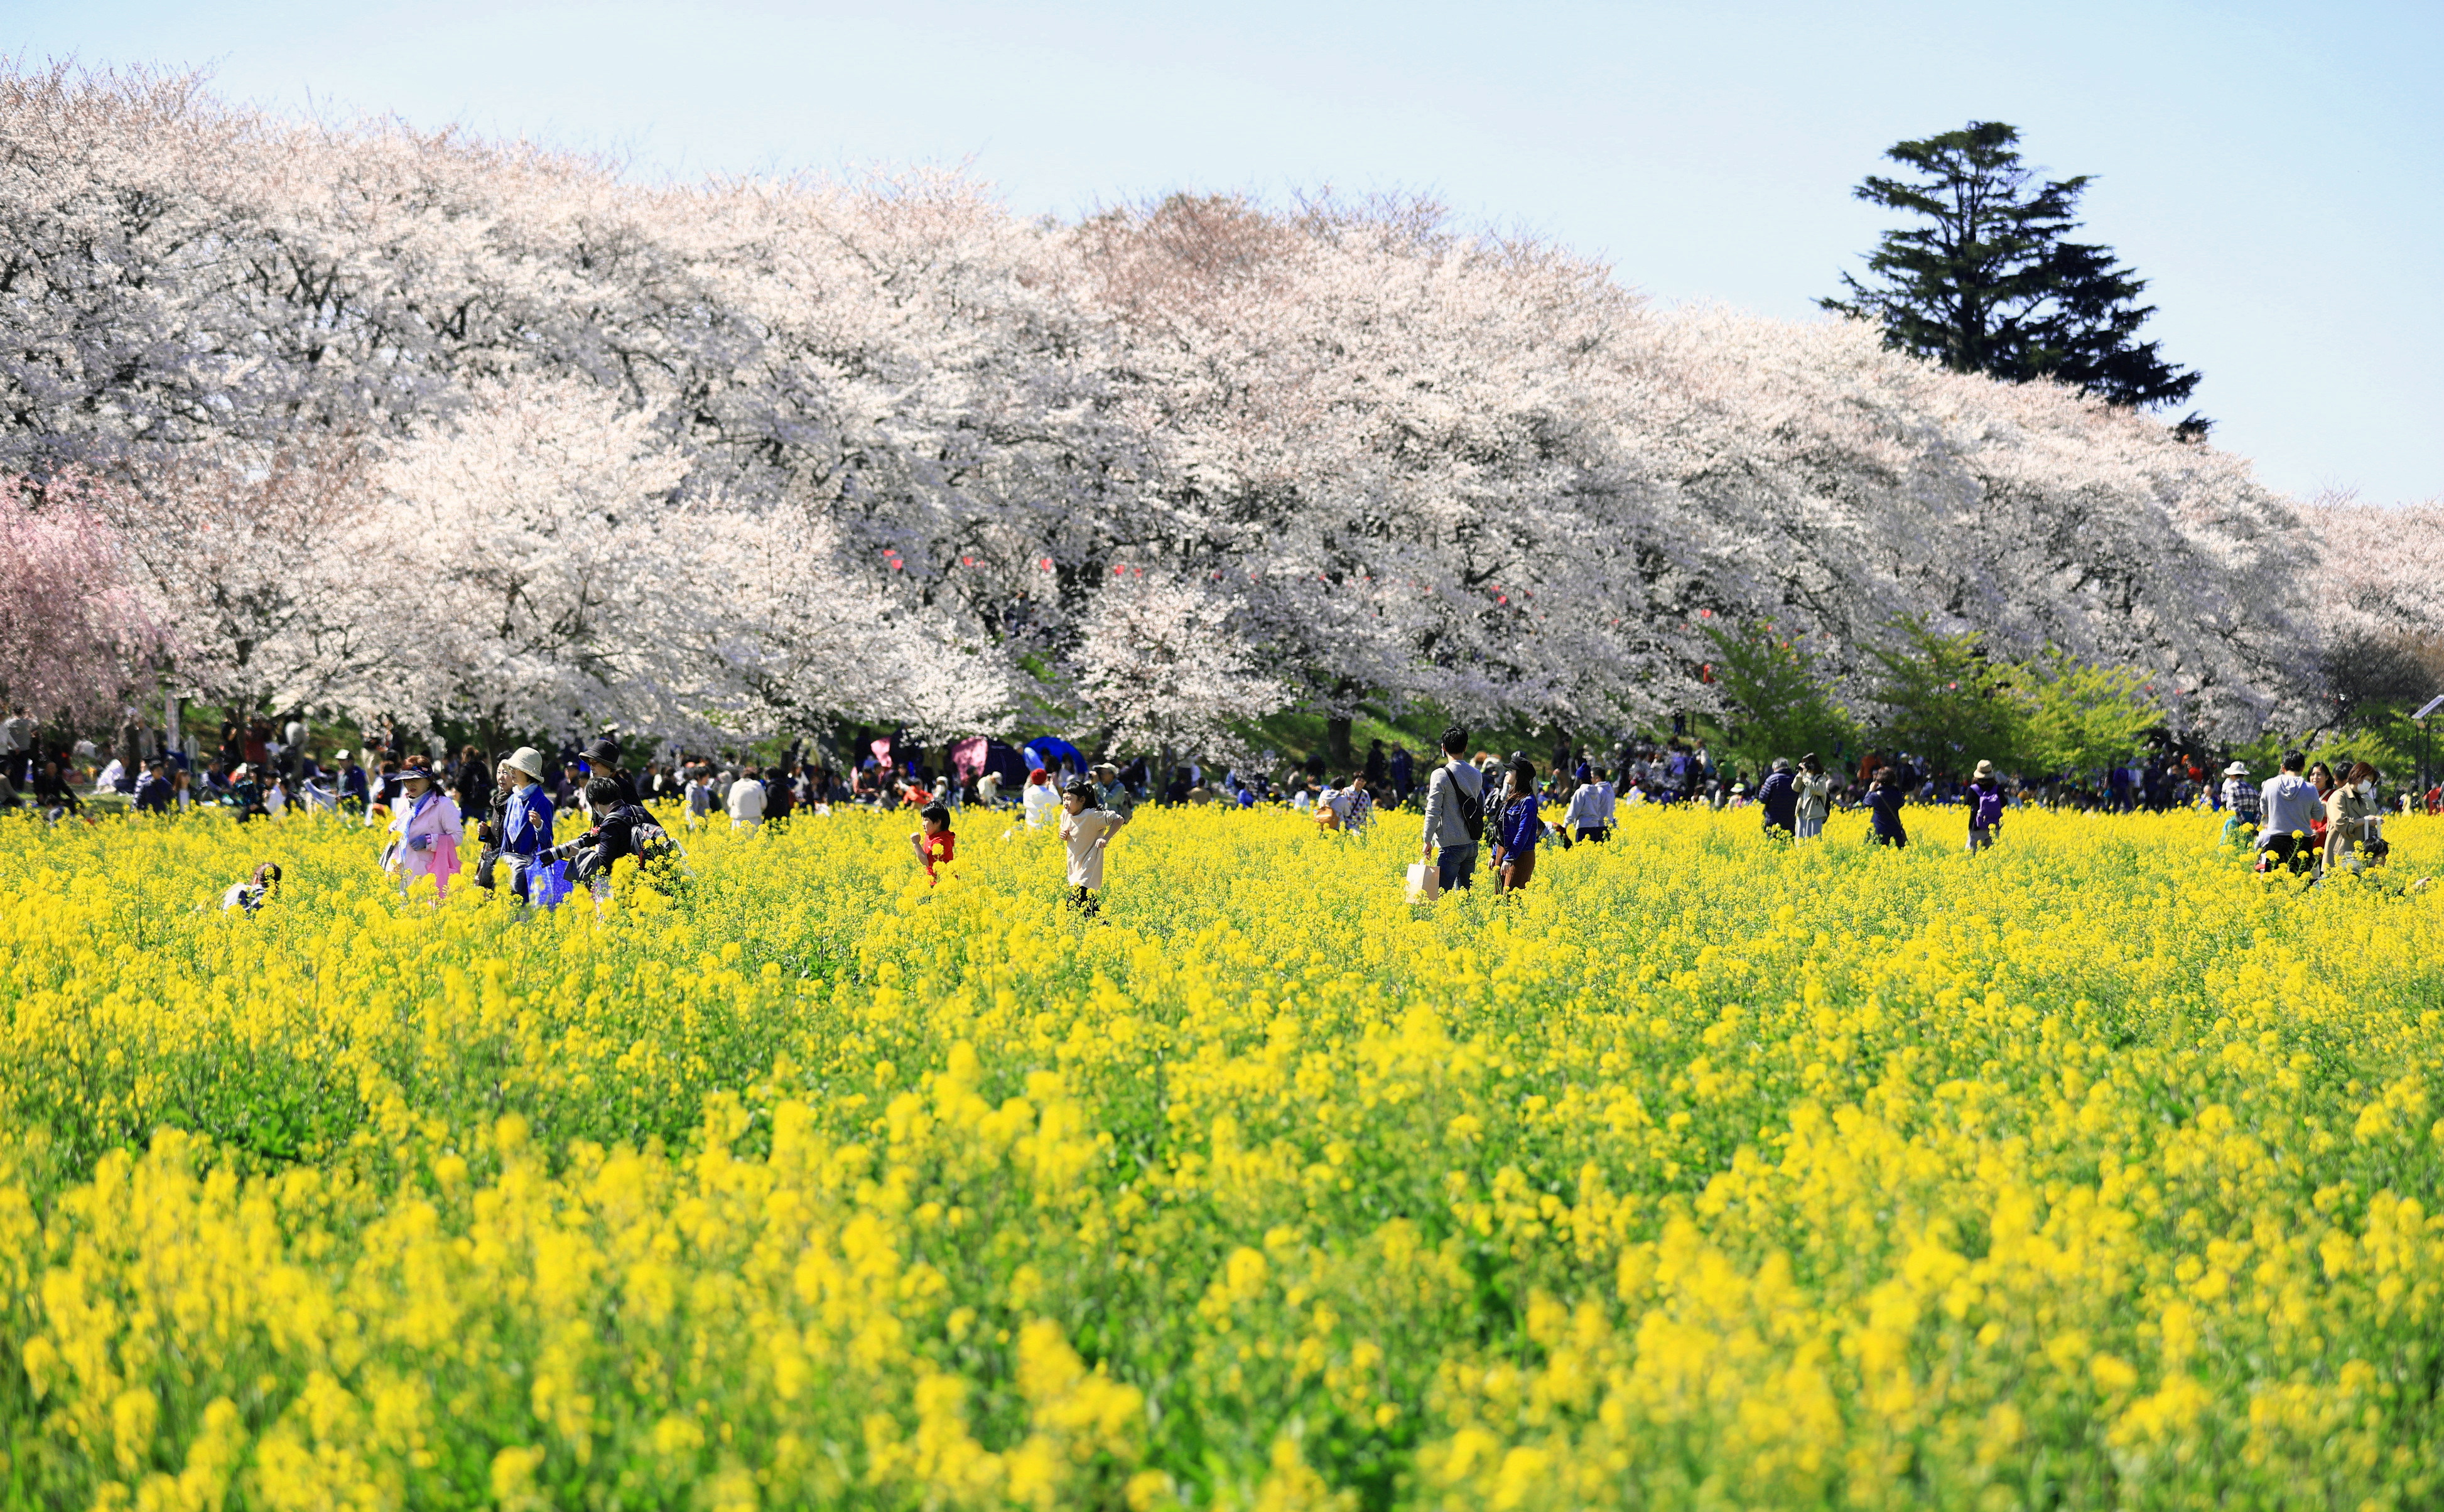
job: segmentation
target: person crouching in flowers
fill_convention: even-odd
[[[928,876],[930,886],[938,883],[937,863],[946,864],[954,860],[956,837],[951,828],[951,817],[947,807],[938,802],[926,805],[920,812],[921,830],[911,833],[910,839],[917,859]]]
[[[398,874],[402,895],[406,895],[420,876],[434,877],[435,903],[442,900],[458,870],[458,848],[465,837],[456,803],[438,786],[427,757],[410,757],[399,773],[400,795],[389,828],[396,839],[391,862]]]
[[[283,876],[281,867],[275,862],[266,861],[255,868],[249,879],[233,885],[224,894],[223,912],[241,912],[250,916],[275,893]]]
[[[1063,810],[1057,830],[1066,850],[1066,878],[1071,894],[1069,901],[1089,918],[1099,912],[1098,892],[1104,886],[1104,856],[1109,841],[1128,821],[1122,817],[1096,806],[1093,786],[1083,779],[1071,782],[1063,793]]]
[[[631,789],[616,778],[596,775],[587,782],[583,796],[595,823],[575,840],[540,852],[534,863],[541,866],[566,859],[571,882],[590,882],[597,898],[610,897],[610,875],[613,864],[621,857],[634,857],[640,867],[674,853],[674,842],[645,808],[622,796]]]

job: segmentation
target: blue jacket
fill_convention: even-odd
[[[1870,809],[1872,830],[1875,834],[1906,839],[1900,812],[1904,794],[1898,784],[1870,788],[1866,802]]]
[[[1532,850],[1541,830],[1538,800],[1532,797],[1523,797],[1513,800],[1501,816],[1498,838],[1500,845],[1506,856]]]
[[[502,854],[531,857],[551,846],[555,813],[553,802],[539,784],[521,786],[509,795],[504,810],[501,849]]]

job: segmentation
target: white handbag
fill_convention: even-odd
[[[1406,892],[1410,903],[1432,902],[1438,897],[1440,890],[1438,866],[1434,862],[1423,861],[1410,864],[1406,871]]]

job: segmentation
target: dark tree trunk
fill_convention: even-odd
[[[1335,776],[1345,776],[1353,765],[1355,759],[1352,745],[1352,718],[1332,715],[1325,722],[1326,756]]]

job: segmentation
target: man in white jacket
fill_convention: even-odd
[[[766,793],[754,767],[749,765],[730,786],[726,800],[727,808],[732,821],[733,830],[756,830],[762,822],[766,804]]]

